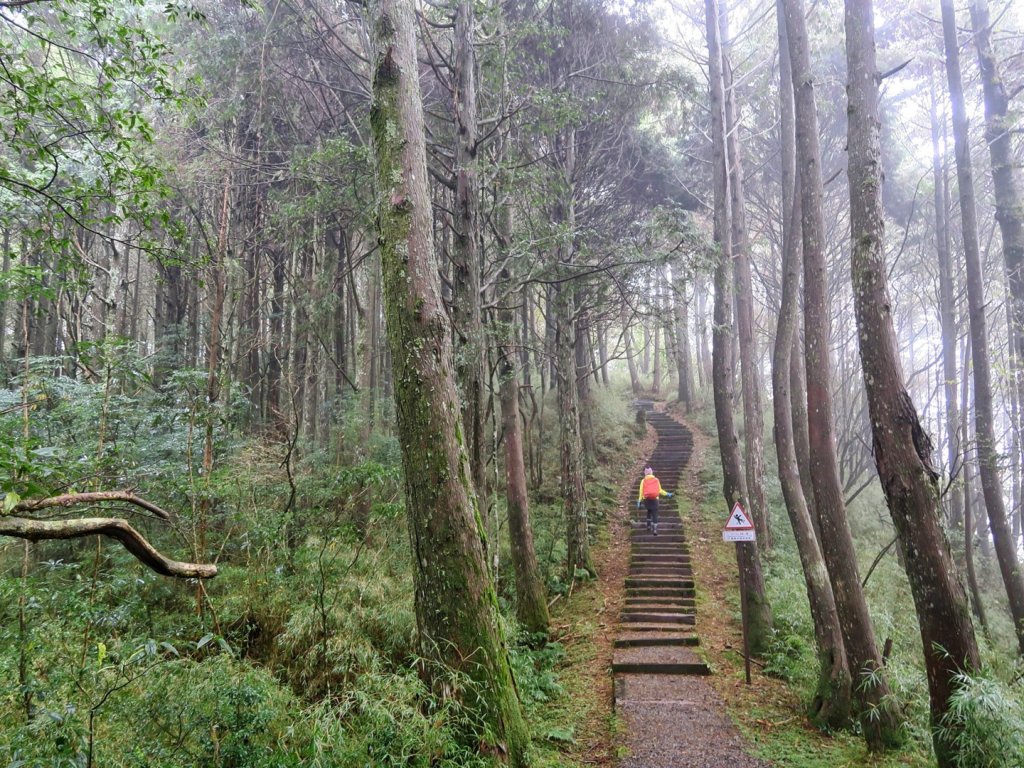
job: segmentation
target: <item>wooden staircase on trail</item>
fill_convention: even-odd
[[[646,528],[646,509],[633,509],[631,532],[631,557],[626,586],[626,600],[616,641],[612,669],[616,677],[616,701],[623,697],[628,683],[627,674],[706,675],[711,671],[692,649],[700,642],[692,630],[695,625],[695,588],[689,550],[675,497],[660,500],[657,536]],[[647,421],[658,433],[657,445],[648,462],[666,490],[676,491],[679,480],[690,459],[693,443],[690,431],[667,415],[654,411],[651,402],[640,402],[639,406],[646,411]]]
[[[711,670],[695,649],[699,646],[695,600],[695,585],[689,547],[677,503],[679,487],[693,450],[693,436],[689,429],[664,413],[655,410],[652,402],[635,402],[657,434],[657,444],[648,462],[665,489],[676,495],[660,499],[657,535],[646,530],[646,509],[635,509],[635,494],[631,503],[630,562],[625,584],[625,602],[620,618],[613,651],[614,703],[625,724],[624,739],[628,754],[618,762],[622,768],[767,768],[767,764],[750,756],[741,737],[725,714],[724,704],[707,682]],[[639,488],[639,477],[631,488]]]

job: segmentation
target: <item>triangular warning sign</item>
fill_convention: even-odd
[[[734,506],[728,521],[724,530],[751,530],[755,527],[738,501]]]

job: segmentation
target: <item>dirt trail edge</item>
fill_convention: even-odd
[[[707,680],[712,672],[695,649],[699,645],[692,564],[684,528],[674,498],[661,500],[657,536],[644,524],[645,510],[634,510],[630,535],[631,558],[625,582],[626,596],[616,636],[612,666],[615,708],[623,721],[623,745],[629,753],[619,761],[620,768],[766,768],[770,765],[747,754],[741,735],[727,717],[724,704]],[[693,437],[689,429],[656,409],[651,402],[639,401],[636,406],[644,410],[659,439],[648,462],[667,490],[676,490],[693,451]]]

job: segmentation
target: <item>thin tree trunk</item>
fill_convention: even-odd
[[[7,309],[7,303],[6,292],[0,290],[0,386],[6,386],[7,375],[6,364]],[[0,266],[0,277],[6,277],[10,270],[10,230],[5,227],[3,232],[2,255],[2,266]]]
[[[853,542],[847,519],[837,461],[830,384],[829,317],[822,179],[817,114],[802,0],[785,0],[786,19],[795,88],[796,139],[803,228],[805,361],[811,478],[822,549],[832,584],[864,733],[869,749],[879,749],[899,743],[902,714],[891,703],[891,696],[860,581]]]
[[[790,374],[793,343],[797,322],[802,254],[800,227],[800,205],[796,187],[795,131],[792,75],[782,0],[777,0],[777,15],[780,46],[780,88],[782,144],[783,232],[782,294],[773,357],[772,377],[775,438],[780,483],[799,552],[815,633],[819,664],[818,684],[810,708],[810,718],[822,727],[843,728],[849,724],[851,704],[851,682],[834,595],[801,483],[794,440]]]
[[[600,375],[601,384],[606,388],[610,386],[610,381],[608,367],[609,362],[608,345],[608,324],[606,320],[597,324],[597,338],[598,342],[597,346],[599,359]]]
[[[936,474],[931,465],[932,443],[919,422],[917,411],[906,389],[892,319],[883,246],[884,222],[881,194],[882,183],[880,125],[878,113],[879,72],[876,64],[872,0],[846,0],[845,22],[848,71],[848,167],[853,244],[851,270],[859,345],[871,422],[875,463],[897,534],[916,609],[929,685],[933,742],[939,768],[960,766],[961,732],[955,723],[944,722],[959,676],[978,671],[980,660],[965,589],[959,579],[942,526]]]
[[[743,409],[744,437],[744,462],[751,516],[756,528],[759,547],[766,552],[773,547],[764,476],[764,420],[760,397],[761,383],[756,364],[758,356],[755,345],[753,321],[753,295],[750,247],[747,230],[742,157],[740,146],[738,108],[731,61],[731,44],[729,38],[727,0],[719,0],[723,43],[723,71],[725,82],[727,157],[730,176],[731,215],[730,220],[734,252],[737,330]]]
[[[631,384],[631,389],[634,397],[639,396],[641,389],[641,384],[637,368],[636,359],[632,336],[632,329],[629,323],[626,307],[624,305],[621,314],[621,319],[623,327],[623,333],[627,363]]]
[[[972,609],[985,635],[989,637],[989,627],[976,572],[974,557],[974,545],[975,535],[973,513],[973,483],[974,475],[967,451],[964,451],[963,462],[963,493],[965,560],[965,568],[971,596]],[[970,443],[969,399],[970,387],[970,378],[965,372],[961,387],[961,427],[965,445]],[[969,347],[970,341],[969,336],[965,341],[965,347]],[[965,348],[964,359],[970,354]]]
[[[661,315],[661,277],[659,273],[654,279],[653,308],[654,309],[651,320],[654,326],[653,335],[653,352],[652,392],[656,397],[660,396],[662,372],[661,359],[661,332],[662,328]]]
[[[587,312],[579,312],[579,318],[575,324],[574,354],[576,375],[575,380],[578,391],[578,401],[581,438],[585,465],[591,468],[596,462],[596,438],[592,415],[594,406],[591,385],[591,357],[588,352],[589,322]]]
[[[999,457],[994,428],[991,376],[991,362],[989,356],[984,288],[979,246],[977,220],[967,122],[961,77],[955,15],[951,0],[941,0],[947,75],[952,106],[955,154],[959,186],[963,244],[967,275],[967,288],[974,374],[974,402],[979,471],[985,504],[1001,574],[1007,594],[1020,652],[1024,654],[1024,578],[1018,566],[1015,543],[1007,520],[999,469]]]
[[[716,0],[705,0],[712,116],[714,200],[715,204],[714,235],[720,249],[715,270],[715,293],[713,339],[713,384],[716,420],[723,471],[723,493],[728,510],[737,502],[746,505],[747,501],[733,414],[733,318],[732,295],[733,288],[731,240],[729,218],[729,183],[726,154],[724,87],[718,4]],[[737,555],[748,626],[751,653],[761,653],[767,648],[772,632],[771,610],[766,596],[757,541],[737,545]]]
[[[952,269],[949,245],[949,231],[946,213],[946,178],[940,143],[941,138],[938,106],[933,82],[930,77],[931,111],[931,130],[933,157],[934,200],[936,227],[936,252],[938,257],[940,294],[939,311],[941,328],[947,447],[947,466],[950,473],[954,472],[961,453],[960,438],[960,421],[957,409],[957,377],[956,340],[957,335],[953,289]],[[953,492],[951,496],[949,517],[953,526],[959,526],[963,515],[962,496]]]
[[[465,692],[481,727],[472,739],[480,750],[507,756],[513,767],[528,764],[529,737],[509,664],[508,653],[497,615],[497,599],[485,560],[477,501],[469,484],[470,466],[460,432],[450,326],[443,303],[432,234],[422,106],[419,92],[414,6],[411,0],[383,0],[372,5],[374,49],[371,116],[378,200],[378,213],[388,337],[393,357],[399,443],[402,447],[410,537],[413,549],[415,600],[421,654],[467,675],[476,683]],[[435,684],[444,682],[430,664],[424,669]]]
[[[455,172],[454,285],[453,318],[459,341],[457,374],[461,385],[463,404],[462,414],[474,485],[481,498],[486,497],[485,414],[484,402],[486,342],[482,327],[479,206],[480,198],[476,169],[478,122],[475,68],[476,64],[474,37],[475,26],[474,5],[471,0],[460,0],[456,7],[454,33],[455,141]]]
[[[671,299],[676,328],[676,334],[675,355],[678,379],[677,383],[679,403],[689,412],[692,408],[693,386],[691,360],[689,341],[689,328],[688,305],[686,294],[686,282],[682,275],[682,265],[677,263],[673,272],[674,284]]]

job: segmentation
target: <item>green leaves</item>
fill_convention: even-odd
[[[5,496],[3,504],[3,510],[4,514],[11,514],[16,506],[20,502],[21,498],[15,491],[9,491]]]

